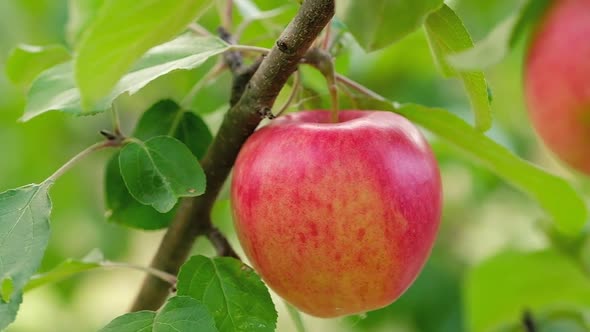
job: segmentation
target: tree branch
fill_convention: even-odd
[[[301,59],[334,14],[334,0],[305,0],[296,16],[281,35],[275,46],[265,58],[246,86],[240,99],[226,114],[218,133],[202,161],[202,165],[207,177],[207,189],[204,195],[183,200],[173,221],[164,237],[152,262],[151,267],[176,275],[180,267],[187,259],[196,237],[205,234],[211,229],[210,212],[222,186],[228,176],[242,145],[253,132],[261,121],[261,115],[271,109],[278,94],[290,76],[296,69]],[[168,284],[149,275],[145,280],[138,296],[131,310],[157,310],[169,296]]]
[[[232,257],[240,260],[240,258],[237,253],[236,253],[227,239],[221,232],[221,231],[214,226],[212,226],[209,231],[206,235],[209,240],[215,248],[218,256],[227,257]]]

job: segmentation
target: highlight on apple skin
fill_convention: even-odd
[[[590,0],[558,0],[551,4],[538,26],[526,58],[524,83],[526,99],[529,113],[536,131],[545,143],[559,158],[572,167],[590,176]]]
[[[235,165],[231,189],[231,196],[235,227],[242,246],[251,263],[270,288],[303,312],[319,317],[336,317],[378,309],[395,301],[413,282],[428,258],[435,239],[441,216],[442,193],[439,168],[428,144],[417,128],[405,118],[390,112],[341,110],[339,123],[330,123],[330,113],[326,111],[304,111],[280,117],[253,134],[242,148]]]

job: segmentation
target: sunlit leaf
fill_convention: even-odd
[[[423,24],[428,14],[437,9],[443,4],[443,0],[414,0],[410,1],[388,0],[371,0],[370,2],[354,0],[338,0],[336,4],[337,16],[348,28],[352,34],[363,48],[368,51],[376,50],[388,46],[416,30]]]
[[[67,49],[61,45],[38,46],[21,44],[14,48],[6,61],[6,73],[13,83],[17,84],[28,85],[43,71],[55,65],[69,60],[71,56]]]
[[[501,61],[515,46],[517,41],[526,34],[527,27],[536,23],[546,10],[547,6],[553,3],[549,0],[528,0],[523,5],[520,11],[502,22],[486,37],[480,41],[472,48],[449,56],[448,61],[457,68],[465,70],[473,70],[484,69]]]
[[[24,114],[21,120],[26,121],[34,117],[52,110],[59,110],[77,115],[93,114],[110,108],[113,101],[122,94],[134,94],[154,80],[175,70],[190,70],[202,65],[206,60],[223,52],[227,49],[228,45],[219,39],[212,37],[196,37],[188,35],[183,35],[169,42],[156,47],[147,52],[117,84],[107,97],[103,98],[93,109],[89,111],[82,108],[79,91],[74,80],[72,61],[51,68],[42,73],[33,83],[27,97],[27,103]]]
[[[210,5],[210,1],[178,0],[174,1],[158,0],[105,0],[104,4],[84,35],[78,47],[74,65],[76,81],[80,89],[84,108],[90,110],[104,97],[110,92],[117,82],[147,50],[174,37],[180,33]]]
[[[457,77],[461,79],[469,96],[475,117],[475,123],[477,128],[481,131],[485,131],[491,128],[492,122],[489,89],[483,72],[477,71],[464,72],[456,70],[453,66],[448,63],[447,58],[449,54],[456,53],[474,46],[469,34],[460,19],[451,8],[444,4],[439,10],[430,14],[425,24],[425,28],[430,45],[435,59],[442,73],[447,77]]]
[[[70,45],[76,45],[85,31],[96,17],[101,7],[105,2],[104,0],[68,0],[68,19],[66,27],[66,38]]]
[[[469,331],[478,332],[489,331],[502,325],[519,319],[523,314],[525,309],[531,311],[533,315],[549,308],[569,306],[575,308],[590,308],[590,281],[576,263],[567,257],[553,251],[543,251],[532,253],[505,252],[490,259],[475,267],[469,274],[465,284],[465,308],[467,316]]]

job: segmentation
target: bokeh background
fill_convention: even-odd
[[[463,300],[465,279],[471,269],[486,259],[506,250],[535,250],[547,247],[549,243],[537,223],[543,212],[533,201],[484,169],[466,160],[447,145],[431,137],[443,174],[445,202],[444,219],[432,256],[417,281],[398,302],[384,309],[361,316],[332,320],[322,320],[304,316],[309,331],[466,332],[466,304]],[[12,85],[4,75],[4,64],[10,49],[19,43],[42,45],[56,43],[67,44],[65,28],[68,18],[67,0],[1,0],[0,5],[0,161],[0,191],[41,181],[77,152],[99,139],[98,130],[111,126],[108,114],[76,118],[53,111],[23,124],[17,121],[23,112],[26,88]],[[156,249],[163,232],[130,230],[106,221],[103,194],[103,166],[113,152],[105,150],[85,160],[57,182],[51,192],[53,204],[51,241],[41,268],[47,271],[67,258],[79,258],[98,247],[108,259],[147,265]],[[142,272],[123,269],[90,271],[57,284],[37,289],[26,294],[16,322],[7,330],[13,332],[94,331],[127,310],[143,278]],[[390,48],[368,55],[355,48],[338,59],[338,71],[395,100],[448,108],[471,121],[468,101],[458,81],[442,79],[435,68],[423,31],[418,31]],[[521,74],[526,40],[521,40],[517,49],[501,63],[488,70],[487,75],[494,97],[493,107],[495,124],[489,135],[516,154],[568,179],[578,189],[590,197],[590,181],[561,166],[540,143],[529,124],[523,102]],[[161,97],[181,98],[205,69],[199,69],[158,80],[137,96],[121,99],[123,128],[129,133],[141,111]],[[481,39],[500,21],[515,11],[519,0],[457,0],[448,2],[462,17],[475,40]],[[196,98],[194,111],[202,115],[214,133],[226,108],[230,78],[225,74]],[[226,194],[215,206],[214,221],[230,238],[235,247],[239,247],[231,226],[231,216]],[[254,23],[245,36],[245,40],[268,46],[274,35],[258,38],[267,25]],[[279,331],[295,331],[282,301],[274,296],[279,315]],[[213,250],[205,240],[199,240],[194,252],[213,254]],[[217,23],[215,10],[204,17],[203,24],[213,29]],[[265,10],[284,1],[253,1]],[[281,28],[281,24],[265,23],[274,31]],[[296,8],[295,3],[284,14],[287,18]],[[313,73],[307,71],[310,85],[314,85]]]

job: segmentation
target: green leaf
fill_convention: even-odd
[[[69,60],[71,56],[67,49],[61,45],[36,46],[32,45],[21,44],[14,48],[11,52],[6,61],[6,73],[9,79],[15,84],[28,85],[43,71],[55,65]]]
[[[145,112],[139,121],[133,136],[143,140],[172,133],[191,150],[192,154],[199,159],[203,157],[212,140],[212,136],[207,126],[201,118],[194,114],[183,110],[174,102],[170,100],[165,100],[157,103]],[[105,198],[109,221],[131,227],[150,230],[163,228],[168,226],[175,213],[175,209],[163,214],[158,212],[150,206],[143,205],[131,196],[120,173],[119,156],[117,152],[107,164],[105,179]]]
[[[472,48],[449,56],[448,61],[456,67],[465,70],[475,70],[484,69],[501,61],[515,46],[520,37],[526,34],[527,27],[535,24],[545,11],[552,1],[548,0],[530,0],[525,1],[518,13],[508,18],[500,24],[482,40],[480,41]]]
[[[253,270],[239,261],[232,258],[209,258],[202,256],[194,256],[181,268],[178,278],[178,295],[187,295],[204,303],[213,315],[220,332],[255,331],[275,331],[277,318],[277,314],[267,288]]]
[[[186,296],[177,296],[170,299],[155,318],[153,332],[199,331],[200,332],[218,332],[215,326],[215,322],[206,306],[202,303],[193,298]]]
[[[129,143],[121,150],[119,157],[120,170],[125,183],[132,196],[143,204],[152,206],[158,211],[164,213],[170,211],[178,201],[178,197],[200,196],[205,191],[205,175],[198,161],[185,144],[174,138],[166,136],[159,136],[143,142],[136,140]]]
[[[234,3],[238,12],[242,15],[242,21],[238,29],[243,29],[245,25],[257,21],[261,21],[263,27],[269,32],[277,29],[277,24],[280,27],[284,26],[288,22],[283,22],[280,20],[270,20],[287,12],[295,7],[294,5],[290,3],[286,4],[279,2],[275,4],[281,6],[269,10],[263,11],[251,0],[235,0]]]
[[[96,17],[102,5],[106,1],[102,0],[68,0],[68,21],[66,27],[66,39],[70,45],[76,45],[85,31]]]
[[[543,252],[527,253],[505,252],[484,262],[470,271],[465,284],[465,307],[469,330],[474,332],[487,331],[518,319],[525,309],[533,311],[544,310],[555,306],[590,307],[590,280],[574,262],[563,256],[553,251],[548,250]]]
[[[20,120],[27,121],[39,115],[52,110],[60,110],[66,113],[78,114],[79,115],[83,113],[80,103],[80,95],[75,85],[73,78],[72,62],[68,62],[50,68],[39,75],[32,84],[27,96],[27,101],[24,114]],[[87,114],[94,114],[99,110],[92,112],[87,112]],[[102,110],[107,109],[106,104]]]
[[[93,251],[81,260],[77,259],[69,259],[63,262],[53,269],[42,274],[34,275],[24,287],[25,292],[29,291],[41,286],[51,283],[57,283],[79,273],[91,270],[102,266],[101,264],[104,260],[103,254],[98,251]]]
[[[444,4],[439,10],[430,14],[427,19],[425,25],[426,32],[433,55],[442,73],[447,77],[458,77],[462,80],[471,102],[471,105],[475,114],[475,120],[476,128],[481,131],[485,131],[491,128],[492,122],[489,89],[483,72],[478,71],[464,72],[457,71],[454,67],[449,64],[446,58],[449,54],[456,53],[474,46],[472,40],[463,23],[453,10]]]
[[[140,311],[126,314],[116,318],[112,321],[106,326],[102,328],[99,332],[153,332],[153,324],[156,317],[156,312],[150,311]]]
[[[204,156],[213,137],[209,129],[203,120],[197,115],[182,108],[172,100],[164,100],[155,104],[145,112],[139,121],[135,130],[134,136],[142,140],[146,140],[157,136],[172,135],[187,145],[195,157],[200,159]]]
[[[203,158],[207,150],[213,139],[212,135],[204,121],[197,115],[191,112],[184,112],[184,113],[174,135],[178,139],[187,145],[190,151],[199,159]]]
[[[574,189],[564,180],[548,173],[514,155],[508,150],[474,129],[460,118],[445,110],[412,104],[407,104],[397,107],[390,102],[384,102],[373,99],[360,99],[359,103],[366,109],[373,109],[393,111],[400,114],[435,134],[452,145],[466,156],[512,184],[535,199],[552,218],[557,229],[564,234],[571,235],[579,234],[586,223],[588,216],[585,203]]]
[[[291,4],[287,4],[280,7],[265,11],[260,10],[258,6],[251,0],[235,0],[234,3],[237,9],[241,15],[244,21],[250,22],[254,21],[259,20],[269,19],[281,14],[291,7]]]
[[[77,89],[73,74],[73,64],[69,62],[51,68],[44,72],[34,81],[28,94],[25,112],[21,120],[26,121],[41,114],[54,110],[80,115],[94,114],[109,109],[113,101],[122,94],[126,93],[131,95],[137,92],[154,80],[175,70],[188,70],[193,69],[203,64],[206,60],[223,52],[227,49],[228,45],[218,38],[210,37],[196,37],[188,35],[183,35],[167,43],[157,46],[146,53],[134,66],[131,71],[120,80],[108,96],[104,98],[90,111],[86,111],[82,108],[79,89]]]
[[[0,304],[0,331],[15,319],[22,297],[22,292],[25,285],[38,268],[48,243],[50,234],[49,219],[51,204],[48,194],[48,184],[34,184],[15,189],[9,190],[0,194],[0,280],[3,291],[10,291],[11,294],[2,293]],[[11,280],[7,285],[6,279]]]
[[[0,304],[0,328],[4,329],[5,328],[12,323],[15,319],[21,303],[22,303],[22,297],[23,293],[21,289],[21,291],[14,291],[10,297],[10,301],[8,302],[3,300]]]
[[[134,198],[129,192],[122,177],[119,162],[119,152],[116,152],[107,164],[105,175],[105,202],[107,210],[106,214],[109,221],[115,223],[129,227],[148,230],[154,230],[168,227],[176,212],[175,208],[165,213],[161,213],[157,211],[152,207],[141,203]]]
[[[217,332],[213,318],[207,308],[200,302],[188,296],[176,296],[169,299],[163,307],[158,313],[151,311],[143,311],[126,314],[115,319],[110,323],[98,332],[190,332],[194,331],[203,332]]]
[[[437,9],[443,4],[443,0],[414,0],[410,1],[388,0],[372,0],[370,4],[364,1],[352,0],[338,0],[336,8],[337,12],[337,16],[348,28],[354,37],[365,50],[371,51],[383,48],[388,46],[416,30],[423,24],[428,14]]]
[[[77,56],[75,60],[75,77],[81,92],[84,108],[90,110],[104,97],[108,94],[117,82],[147,50],[174,37],[180,33],[210,5],[210,1],[178,0],[174,1],[160,0],[106,0],[96,18],[90,26],[79,44]]]

